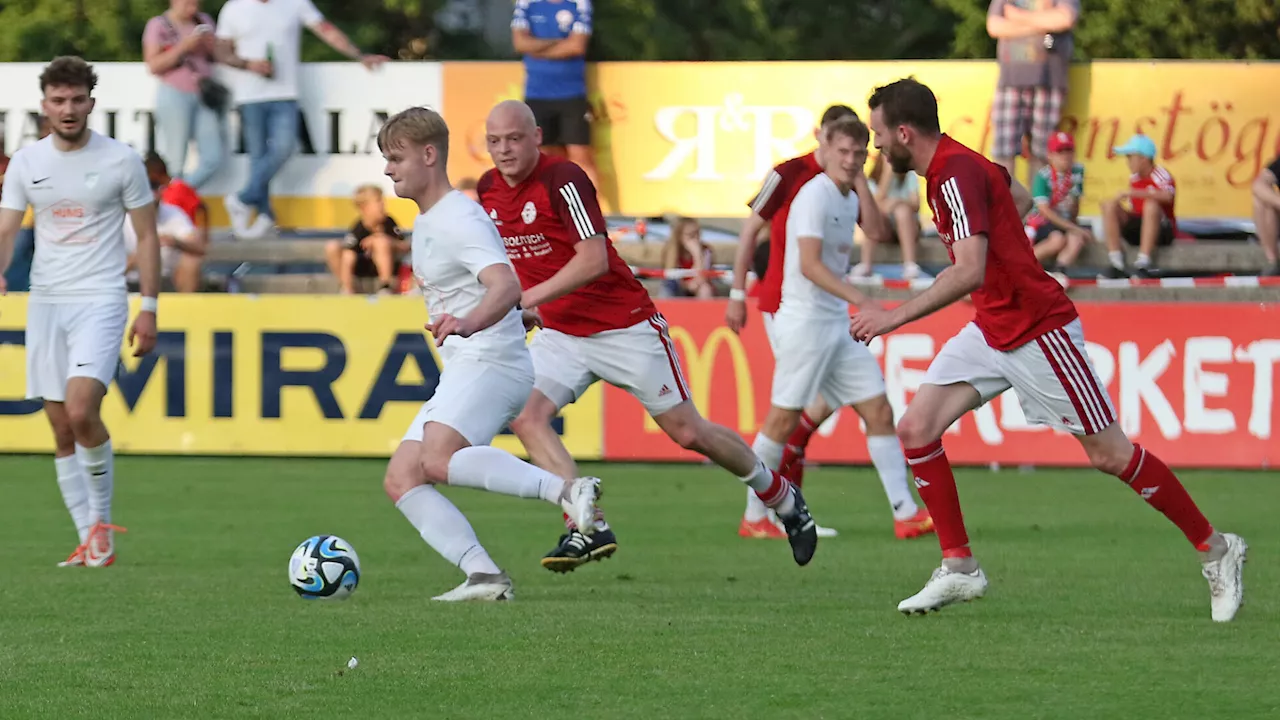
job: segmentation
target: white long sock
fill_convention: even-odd
[[[757,522],[767,516],[768,509],[756,493],[757,489],[763,490],[767,489],[772,480],[771,474],[758,468],[751,478],[743,478],[748,485],[747,494],[747,501],[744,517],[749,522]],[[753,451],[761,460],[765,470],[776,470],[780,465],[784,449],[783,444],[775,441],[759,431],[753,443]]]
[[[86,542],[89,530],[92,526],[90,514],[88,481],[75,455],[55,458],[54,462],[59,486],[66,506],[76,527],[81,545]]]
[[[907,520],[919,512],[908,483],[907,463],[901,448],[900,442],[896,436],[867,436],[867,447],[873,463],[878,473],[888,500],[892,508],[895,520]]]
[[[470,523],[457,507],[430,485],[423,485],[410,490],[401,497],[396,506],[415,528],[426,543],[448,561],[458,567],[469,576],[474,573],[497,574],[501,572],[480,543]]]
[[[774,487],[776,471],[780,464],[784,445],[758,432],[752,447],[760,461],[751,475],[740,478],[756,496],[763,493],[767,496]],[[795,509],[794,495],[789,489],[771,507],[778,515],[791,516]],[[779,478],[779,482],[789,488],[791,483]],[[771,506],[762,498],[758,498],[765,507]]]
[[[99,447],[87,448],[78,444],[76,446],[76,454],[88,480],[89,513],[92,522],[111,523],[111,517],[114,477],[114,463],[112,443],[109,439]]]
[[[1125,266],[1125,257],[1123,251],[1110,251],[1108,254],[1108,258],[1111,265],[1115,268],[1123,270]]]
[[[488,446],[471,446],[458,451],[451,457],[448,468],[449,485],[474,488],[525,498],[540,498],[558,507],[566,486],[565,480],[524,461],[502,450]]]

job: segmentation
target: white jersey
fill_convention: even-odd
[[[414,273],[422,288],[429,315],[433,318],[446,313],[460,319],[478,307],[487,290],[478,278],[481,271],[492,265],[501,264],[513,269],[495,225],[481,206],[457,191],[451,191],[415,220],[412,238],[412,259]],[[466,338],[450,336],[439,350],[445,364],[461,360],[508,367],[524,373],[532,373],[520,311],[514,308],[497,323]]]
[[[68,154],[55,149],[52,135],[16,152],[6,172],[0,207],[24,213],[29,205],[34,211],[36,250],[31,275],[31,293],[34,298],[51,302],[76,302],[99,297],[124,297],[127,254],[122,230],[127,211],[141,208],[154,201],[142,159],[130,146],[92,131],[87,145]]]
[[[243,70],[227,69],[237,105],[273,101],[297,100],[299,96],[299,78],[301,63],[301,29],[317,27],[325,18],[311,0],[273,0],[269,3],[258,0],[230,0],[221,9],[216,25],[217,37],[234,42],[236,54],[247,60],[264,60],[270,58],[273,62],[273,76],[269,78]]]
[[[804,276],[801,267],[799,237],[816,237],[822,240],[821,261],[838,278],[843,278],[849,270],[855,227],[859,218],[859,198],[853,190],[844,195],[827,174],[822,173],[807,182],[797,193],[791,204],[786,225],[786,241],[781,303],[777,316],[795,319],[848,319],[848,301],[822,289]]]
[[[195,236],[196,228],[190,217],[180,207],[162,202],[157,208],[157,233],[160,238],[170,238],[185,243],[190,242]],[[160,249],[162,272],[162,277],[171,277],[181,253],[176,247],[163,245]],[[131,219],[126,218],[123,227],[124,238],[127,256],[136,254],[138,240]],[[139,273],[136,267],[129,271],[127,276],[130,281],[138,281]]]

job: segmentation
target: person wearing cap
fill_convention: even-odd
[[[1157,152],[1155,142],[1147,135],[1137,134],[1120,146],[1113,148],[1113,154],[1125,156],[1131,173],[1129,190],[1101,203],[1110,267],[1104,275],[1115,278],[1131,276],[1126,270],[1121,241],[1138,246],[1138,253],[1132,273],[1138,277],[1154,277],[1157,271],[1153,263],[1155,248],[1170,245],[1176,235],[1175,196],[1175,181],[1169,171],[1155,163]]]
[[[1262,169],[1252,186],[1253,207],[1257,238],[1262,247],[1266,260],[1266,265],[1261,274],[1265,276],[1280,276],[1280,257],[1277,252],[1278,240],[1280,240],[1280,187],[1280,156],[1271,165]]]
[[[1032,185],[1032,195],[1035,208],[1026,221],[1027,234],[1034,244],[1036,258],[1053,273],[1064,274],[1066,268],[1072,265],[1081,251],[1092,238],[1091,232],[1077,223],[1080,201],[1083,192],[1084,166],[1075,160],[1074,138],[1066,132],[1057,132],[1050,136],[1048,143],[1048,163],[1038,171]]]

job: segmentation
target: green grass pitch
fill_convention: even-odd
[[[741,485],[719,470],[699,466],[584,465],[606,481],[604,503],[621,542],[615,557],[560,577],[537,563],[561,531],[559,513],[544,503],[447,488],[516,585],[515,603],[447,607],[428,599],[463,579],[423,543],[381,492],[382,464],[374,461],[121,458],[117,464],[116,521],[130,529],[118,539],[119,563],[105,570],[55,568],[75,543],[48,458],[0,458],[0,538],[5,576],[0,586],[0,717],[7,718],[589,718],[874,718],[901,719],[1148,718],[1280,718],[1275,512],[1280,508],[1280,482],[1264,473],[1187,472],[1184,479],[1210,518],[1251,542],[1246,605],[1233,625],[1213,624],[1195,554],[1178,532],[1119,482],[1090,471],[960,472],[959,481],[975,548],[992,582],[987,599],[922,618],[903,618],[894,606],[921,586],[937,561],[936,540],[895,541],[884,496],[869,469],[824,468],[811,471],[806,491],[816,518],[843,534],[822,542],[810,567],[795,567],[785,542],[738,539]],[[345,603],[305,603],[286,585],[287,560],[296,543],[319,532],[342,535],[360,552],[364,573],[358,592]],[[353,655],[360,667],[338,675]]]

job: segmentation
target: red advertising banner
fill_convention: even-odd
[[[1244,303],[1078,303],[1091,357],[1114,402],[1124,431],[1174,466],[1260,468],[1280,462],[1280,411],[1276,406],[1276,369],[1280,359],[1280,306]],[[708,417],[752,439],[769,407],[773,360],[758,314],[753,310],[741,338],[723,326],[724,302],[671,300],[658,303],[668,321],[697,407]],[[957,464],[1087,466],[1085,456],[1074,438],[1050,428],[1028,425],[1012,390],[956,423],[943,439],[950,459]],[[935,353],[973,316],[970,306],[958,305],[874,341],[871,348],[885,370],[889,398],[899,418]],[[609,387],[604,394],[604,457],[609,460],[693,461],[700,458],[670,442],[626,392]],[[808,456],[817,463],[862,464],[870,462],[857,414],[845,407],[825,424],[811,442]]]

